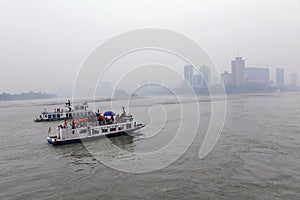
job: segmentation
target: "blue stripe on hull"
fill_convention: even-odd
[[[49,143],[53,145],[61,145],[68,144],[77,143],[81,143],[82,142],[81,139],[77,139],[62,141],[56,141],[55,139],[54,143],[51,138],[47,140],[48,142]]]

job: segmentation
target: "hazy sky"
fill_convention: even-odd
[[[148,27],[170,29],[188,36],[204,47],[213,60],[221,70],[230,70],[230,60],[237,55],[237,51],[245,58],[247,66],[268,65],[271,69],[282,67],[286,69],[286,82],[289,81],[289,73],[296,72],[300,75],[300,0],[294,0],[185,0],[170,0],[158,1],[132,0],[120,1],[62,0],[41,1],[37,0],[0,0],[0,67],[1,71],[0,80],[0,92],[18,92],[31,90],[55,92],[62,88],[71,87],[77,72],[80,66],[91,51],[104,41],[119,33],[135,29]],[[271,70],[271,78],[275,76]]]

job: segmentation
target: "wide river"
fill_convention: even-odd
[[[51,110],[63,104],[66,99],[37,100],[0,102],[0,199],[125,199],[300,199],[300,94],[262,94],[258,95],[238,95],[228,96],[227,103],[226,118],[221,136],[212,151],[204,158],[200,159],[198,155],[202,140],[210,121],[210,104],[204,96],[196,102],[187,97],[185,104],[177,104],[173,97],[152,97],[130,100],[130,111],[137,120],[146,124],[146,128],[139,130],[133,137],[128,135],[95,141],[89,143],[54,146],[48,144],[46,140],[49,125],[54,131],[60,122],[42,123],[34,123],[33,119],[46,107]],[[184,151],[180,157],[170,164],[157,170],[144,173],[129,173],[112,168],[106,165],[106,161],[114,160],[120,163],[136,159],[136,154],[151,152],[159,150],[169,143],[176,136],[176,132],[181,124],[189,137],[197,118],[192,107],[199,103],[200,115],[199,127],[196,131],[196,137],[192,140],[192,144]],[[122,105],[129,106],[126,100],[113,101],[115,111],[119,113]],[[97,102],[96,107],[102,110],[109,109],[110,102]],[[156,164],[163,163],[167,158],[163,156],[156,158]],[[185,109],[190,115],[182,116],[181,109]],[[116,146],[128,153],[122,153],[112,146]],[[98,148],[89,149],[93,145]]]

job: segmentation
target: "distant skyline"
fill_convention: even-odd
[[[230,71],[230,63],[238,54],[245,59],[245,66],[268,66],[270,70],[270,79],[275,80],[275,68],[283,68],[285,72],[285,82],[289,84],[291,72],[300,75],[300,59],[299,55],[300,43],[300,0],[267,0],[263,1],[253,0],[227,0],[181,1],[177,0],[153,1],[148,0],[108,1],[73,1],[3,0],[0,4],[0,56],[0,92],[18,93],[32,90],[37,91],[56,92],[67,88],[71,88],[79,68],[89,54],[93,50],[100,44],[115,35],[127,31],[148,27],[168,29],[176,31],[189,37],[201,45],[207,52],[222,73],[224,70]],[[177,65],[184,67],[183,62]]]

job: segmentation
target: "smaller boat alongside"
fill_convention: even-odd
[[[62,120],[66,120],[74,118],[79,118],[93,116],[96,114],[92,111],[88,110],[88,106],[87,102],[85,102],[79,105],[71,105],[71,103],[68,99],[68,102],[64,105],[65,109],[61,108],[57,108],[52,112],[48,112],[45,108],[44,110],[39,116],[39,117],[34,118],[34,122],[56,121]]]
[[[57,132],[53,133],[49,126],[47,140],[49,144],[56,145],[61,145],[65,144],[78,143],[87,140],[100,138],[105,136],[112,137],[121,135],[126,134],[130,134],[146,126],[141,123],[134,121],[132,115],[125,112],[124,107],[122,115],[116,115],[111,111],[106,112],[102,115],[98,115],[97,119],[90,121],[87,117],[80,120],[73,120],[69,125],[67,124],[61,125],[57,127]]]

